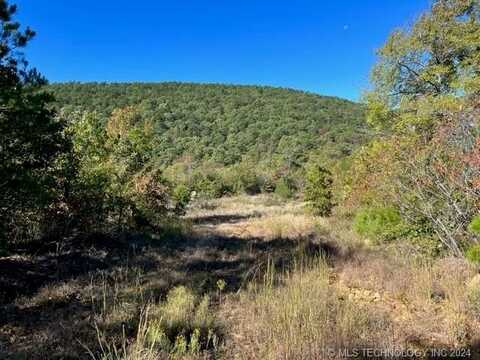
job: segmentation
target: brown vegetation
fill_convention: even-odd
[[[131,234],[115,239],[84,239],[82,249],[66,248],[58,252],[46,249],[44,254],[34,254],[0,259],[0,266],[7,270],[14,261],[17,272],[1,272],[2,289],[10,289],[4,294],[0,323],[1,358],[11,359],[79,358],[114,359],[203,358],[275,359],[330,359],[343,350],[353,351],[366,348],[384,349],[391,348],[425,351],[432,348],[467,348],[473,351],[480,338],[480,297],[477,270],[463,260],[450,258],[436,261],[428,261],[410,256],[401,248],[377,248],[366,245],[351,230],[348,219],[339,214],[329,219],[306,216],[300,202],[283,203],[268,196],[245,196],[200,203],[190,210],[182,225],[183,233],[160,239],[154,233],[149,237]]]

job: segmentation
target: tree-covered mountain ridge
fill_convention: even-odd
[[[169,163],[180,157],[187,155],[201,161],[212,161],[228,165],[236,163],[247,157],[257,161],[273,161],[283,163],[303,163],[314,153],[330,159],[337,159],[349,154],[369,137],[361,105],[348,100],[290,89],[265,86],[186,83],[171,82],[157,83],[85,83],[72,82],[50,84],[49,88],[55,96],[57,106],[67,112],[79,111],[94,111],[107,120],[114,110],[135,107],[143,116],[153,120],[156,137],[156,151],[162,162]]]

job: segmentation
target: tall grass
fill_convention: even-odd
[[[140,314],[137,331],[135,336],[133,339],[128,337],[123,327],[120,336],[120,341],[114,341],[108,338],[108,336],[96,324],[95,327],[97,334],[98,344],[99,350],[94,352],[90,348],[86,347],[87,351],[93,360],[154,360],[162,358],[162,354],[156,349],[156,343],[148,340],[149,328],[149,313],[150,307],[146,306]]]
[[[201,357],[208,353],[214,353],[217,349],[221,338],[222,328],[212,308],[208,294],[201,297],[185,286],[177,286],[170,289],[164,300],[156,300],[157,297],[144,289],[141,270],[123,268],[107,277],[102,273],[94,286],[93,278],[90,286],[92,309],[94,313],[94,326],[96,330],[97,340],[96,344],[84,345],[93,360],[127,360],[179,358],[191,358]]]
[[[382,340],[380,335],[390,326],[388,318],[381,316],[379,312],[371,312],[372,309],[364,308],[341,296],[330,282],[331,272],[323,258],[299,261],[292,270],[275,274],[275,270],[271,265],[266,274],[263,286],[252,287],[250,292],[241,299],[242,315],[237,320],[239,325],[233,330],[239,333],[243,343],[237,343],[239,358],[285,359],[330,358],[342,350],[375,343],[377,346]]]

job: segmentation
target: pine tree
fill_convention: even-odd
[[[67,148],[67,143],[62,133],[63,127],[61,123],[55,120],[55,115],[49,106],[53,96],[39,90],[47,81],[34,69],[30,69],[21,51],[36,34],[29,28],[22,30],[19,23],[14,20],[17,7],[4,0],[0,0],[0,233],[0,237],[9,237],[17,219],[23,222],[37,210],[45,208],[54,195],[55,181],[53,161]]]

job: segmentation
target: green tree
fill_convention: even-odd
[[[140,113],[135,106],[114,110],[108,119],[97,112],[73,112],[68,115],[69,119],[68,132],[72,138],[74,163],[77,168],[77,175],[72,181],[72,195],[69,200],[70,210],[80,228],[86,232],[93,228],[106,230],[134,228],[138,226],[153,225],[168,213],[170,205],[170,186],[159,169],[154,167],[151,142],[151,125],[145,115]]]
[[[72,173],[69,179],[69,192],[68,203],[70,216],[76,220],[77,228],[84,231],[99,230],[107,217],[107,208],[113,197],[110,190],[113,174],[113,170],[108,161],[108,150],[105,144],[107,140],[105,128],[102,124],[102,116],[94,112],[74,112],[67,115],[69,120],[66,131],[72,141],[72,149],[69,164]],[[61,112],[60,116],[64,116]]]
[[[477,93],[480,89],[480,49],[478,45],[480,41],[480,3],[476,0],[435,0],[431,10],[422,15],[409,30],[397,30],[392,33],[386,43],[378,52],[379,59],[372,72],[373,90],[366,95],[369,121],[379,127],[400,131],[429,132],[431,126],[440,120],[447,110],[458,110],[466,96]]]
[[[205,163],[214,163],[225,166],[237,165],[250,158],[256,167],[277,162],[271,169],[285,166],[293,171],[302,167],[312,151],[317,151],[329,158],[341,158],[369,137],[364,119],[363,107],[358,104],[337,98],[325,97],[293,90],[251,86],[217,85],[173,83],[145,84],[66,83],[49,85],[56,97],[58,106],[63,107],[70,112],[77,110],[97,111],[108,119],[116,109],[132,109],[144,119],[151,121],[154,140],[153,149],[157,164],[168,166],[185,157],[191,157],[196,166]],[[122,132],[130,120],[137,121],[134,117],[129,120],[125,112],[123,121],[119,113],[114,115],[119,118],[119,124],[112,124],[111,131]]]
[[[410,29],[394,31],[379,52],[379,59],[372,73],[373,90],[366,94],[367,114],[368,121],[382,131],[385,144],[392,144],[390,153],[382,156],[396,160],[377,171],[386,185],[373,190],[386,189],[390,194],[378,194],[380,198],[396,204],[403,217],[411,223],[421,223],[431,230],[444,247],[461,257],[463,244],[468,235],[466,229],[469,220],[478,210],[478,180],[480,175],[479,148],[479,124],[478,99],[480,87],[480,3],[476,0],[436,0],[429,11],[422,15]],[[373,180],[369,188],[376,186]]]
[[[1,236],[15,238],[14,231],[22,221],[38,217],[39,212],[50,204],[57,193],[57,168],[53,162],[68,148],[68,142],[63,135],[63,124],[57,121],[49,105],[53,97],[39,88],[47,82],[35,69],[30,69],[21,51],[36,34],[30,29],[22,30],[19,23],[13,19],[17,8],[4,0],[0,0],[0,232]]]
[[[304,198],[307,203],[308,208],[312,211],[313,214],[321,216],[330,216],[334,206],[332,188],[333,183],[332,174],[326,169],[319,165],[315,164],[309,166],[306,173],[306,180],[304,192]]]
[[[293,197],[296,189],[295,190],[295,185],[293,181],[288,177],[282,177],[276,181],[275,186],[275,194],[284,199],[289,199]]]

